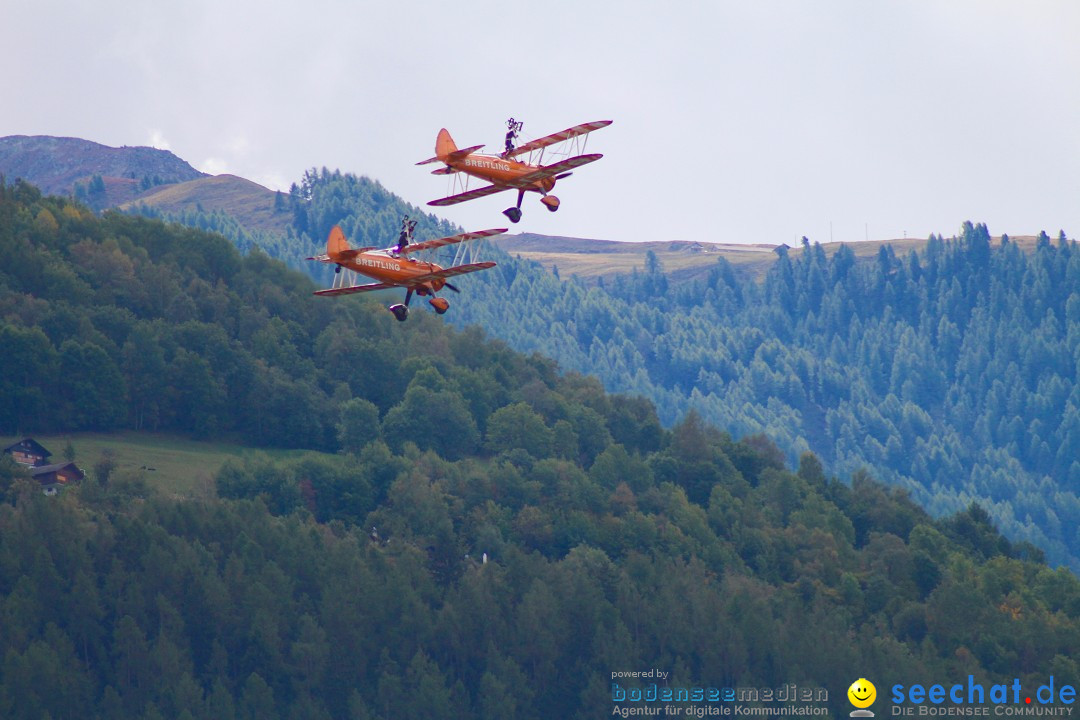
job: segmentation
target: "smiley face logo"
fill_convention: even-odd
[[[854,707],[863,709],[868,707],[873,704],[876,698],[876,688],[872,683],[864,678],[860,678],[850,686],[847,693],[849,700]]]

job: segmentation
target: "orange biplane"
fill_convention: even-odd
[[[541,164],[545,148],[559,143],[570,142],[570,149],[565,154],[584,151],[585,137],[588,133],[610,125],[610,120],[585,123],[526,143],[516,148],[514,141],[523,124],[511,118],[508,122],[509,130],[506,137],[506,150],[500,155],[478,154],[483,145],[459,149],[445,128],[440,131],[436,140],[435,157],[422,161],[418,165],[440,162],[446,166],[433,171],[433,174],[446,175],[461,173],[485,180],[491,184],[429,202],[431,206],[446,206],[513,189],[518,191],[517,204],[503,212],[512,222],[517,223],[521,217],[521,204],[525,191],[538,192],[543,196],[541,201],[549,211],[555,212],[561,203],[557,197],[549,194],[557,181],[570,175],[573,169],[600,159],[602,155],[597,153],[574,155],[547,165]],[[527,160],[517,159],[527,155]]]
[[[406,288],[405,303],[388,306],[399,322],[407,319],[410,301],[414,292],[421,296],[430,296],[428,301],[438,314],[444,314],[449,309],[449,301],[435,294],[444,287],[459,293],[455,286],[447,282],[448,278],[496,266],[494,262],[481,262],[454,266],[445,269],[431,262],[420,261],[411,257],[412,253],[506,233],[506,229],[491,229],[414,243],[411,236],[416,223],[405,217],[398,243],[382,250],[371,247],[350,249],[341,227],[333,226],[328,238],[326,254],[306,259],[336,264],[334,285],[331,289],[316,291],[316,295],[333,296],[402,287]],[[341,273],[342,267],[372,278],[379,282],[361,285],[345,285]]]

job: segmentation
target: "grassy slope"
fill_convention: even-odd
[[[643,270],[647,251],[653,251],[662,264],[665,271],[673,280],[686,280],[705,274],[721,256],[735,267],[755,277],[763,277],[776,258],[776,245],[760,244],[727,244],[687,241],[630,243],[626,242],[546,236],[524,233],[503,238],[498,241],[500,248],[513,255],[538,262],[549,270],[555,265],[563,277],[574,275],[588,282],[594,282],[597,277],[604,276],[606,280],[617,274],[629,274],[635,268]],[[897,256],[905,256],[909,250],[921,251],[928,242],[925,238],[906,238],[889,240],[823,244],[823,248],[829,257],[844,243],[860,258],[873,258],[883,245],[891,245]],[[1035,236],[1011,237],[1024,250],[1034,249]],[[795,259],[802,251],[802,247],[790,248],[790,256]],[[1000,244],[1000,238],[995,238],[995,244]]]
[[[93,467],[101,459],[103,450],[110,449],[114,452],[116,474],[128,473],[143,477],[153,490],[176,496],[191,497],[215,494],[211,480],[227,459],[238,459],[256,453],[263,453],[275,457],[295,456],[309,452],[296,450],[264,450],[226,443],[197,441],[171,435],[131,431],[112,433],[75,433],[60,435],[46,435],[36,434],[31,437],[52,453],[51,462],[64,462],[63,452],[69,439],[75,451],[75,462],[88,476],[93,477]],[[22,438],[0,436],[0,447],[6,447]]]
[[[128,210],[137,205],[147,205],[169,213],[176,213],[200,207],[206,211],[220,210],[234,217],[247,229],[285,233],[292,220],[291,212],[276,212],[274,208],[275,192],[244,178],[226,174],[214,176],[153,188],[135,200],[118,206],[123,210]]]
[[[760,244],[748,245],[704,243],[682,241],[634,243],[546,236],[525,233],[517,236],[509,236],[498,241],[500,247],[508,253],[538,262],[546,268],[557,266],[561,276],[576,275],[585,281],[593,281],[600,276],[610,277],[616,274],[630,274],[635,267],[641,270],[644,266],[646,253],[653,250],[667,272],[681,279],[705,272],[715,265],[717,257],[724,257],[734,265],[753,269],[759,266],[765,268],[776,259],[772,246]]]

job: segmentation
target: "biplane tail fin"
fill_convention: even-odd
[[[436,144],[436,156],[440,159],[444,159],[457,151],[458,149],[456,144],[447,130],[443,127],[438,134]]]
[[[333,261],[350,248],[343,232],[339,226],[335,225],[332,229],[328,237],[327,244],[327,256]]]

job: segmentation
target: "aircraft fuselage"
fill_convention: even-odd
[[[451,160],[447,163],[453,168],[472,176],[483,179],[497,186],[505,186],[520,178],[542,169],[543,166],[525,163],[510,159],[505,159],[497,155],[486,155],[474,153],[460,160]],[[538,180],[523,189],[543,193],[551,191],[556,181],[554,177],[547,177]]]
[[[389,249],[362,252],[351,258],[342,258],[331,255],[330,260],[342,266],[383,283],[406,286],[411,278],[440,271],[442,267],[434,263],[416,260],[407,255],[400,255]],[[435,278],[422,285],[435,293],[443,288],[447,280],[440,278]]]

